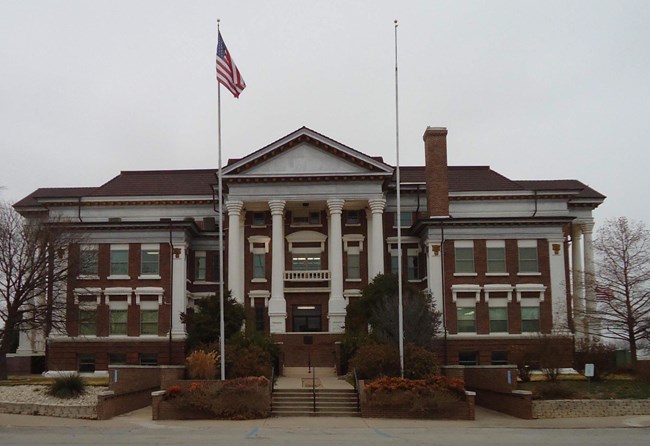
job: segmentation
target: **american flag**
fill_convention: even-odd
[[[246,85],[225,44],[219,31],[218,36],[218,42],[216,56],[216,75],[218,82],[222,84],[226,88],[237,98],[244,89]]]

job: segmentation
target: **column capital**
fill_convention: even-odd
[[[594,222],[587,222],[585,223],[581,223],[580,225],[582,233],[586,235],[587,234],[592,234],[595,225]]]
[[[384,199],[372,199],[367,201],[372,212],[373,213],[383,213],[386,204],[386,200]]]
[[[241,201],[232,200],[234,201],[227,201],[224,203],[227,209],[229,217],[230,216],[236,215],[240,215],[240,214],[243,208],[244,203]]]
[[[268,203],[272,215],[282,215],[284,211],[286,203],[286,201],[282,200],[269,200]]]
[[[345,201],[346,200],[340,199],[329,199],[331,200],[327,200],[327,204],[330,214],[341,214]]]
[[[572,238],[579,239],[581,238],[582,234],[582,225],[580,224],[574,224],[572,228]]]

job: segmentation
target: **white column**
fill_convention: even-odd
[[[333,199],[327,201],[330,219],[329,223],[330,231],[330,248],[329,257],[330,279],[330,295],[328,306],[329,332],[336,333],[341,333],[345,331],[346,302],[343,296],[343,259],[342,240],[341,217],[344,200],[340,199]]]
[[[372,231],[369,243],[372,247],[373,256],[369,265],[369,280],[372,280],[376,275],[384,273],[384,252],[383,229],[383,211],[386,203],[386,199],[373,199],[368,201],[372,214],[372,222],[371,229]]]
[[[242,272],[241,264],[243,247],[241,243],[240,216],[243,206],[243,202],[239,201],[227,201],[225,203],[229,217],[228,234],[228,275],[227,284],[233,298],[239,303],[243,304],[244,300],[241,276]]]
[[[374,262],[374,247],[371,238],[372,233],[373,235],[373,226],[372,213],[371,209],[366,209],[366,224],[367,244],[366,242],[367,250],[367,263],[368,267],[367,272],[367,278],[368,282],[372,281],[374,275],[372,274],[373,268],[372,266]]]
[[[585,333],[592,335],[597,333],[593,331],[598,329],[593,325],[590,317],[596,310],[596,288],[595,272],[593,252],[593,239],[592,239],[594,224],[592,221],[581,225],[582,232],[584,237],[583,243],[584,255],[584,280],[585,290],[584,294],[586,309],[586,316],[584,321]]]
[[[173,270],[172,283],[172,338],[186,338],[186,333],[185,325],[182,323],[181,314],[185,312],[187,307],[186,284],[187,278],[186,245],[184,244],[173,244],[172,253],[172,266]]]
[[[285,265],[283,216],[284,216],[285,201],[279,200],[271,200],[269,204],[272,216],[272,267],[271,290],[271,297],[269,301],[268,309],[270,321],[270,329],[271,333],[282,333],[286,332],[286,301],[284,297],[284,281]]]
[[[573,310],[574,326],[577,336],[584,336],[583,332],[584,302],[583,258],[581,247],[581,241],[582,235],[580,225],[574,225],[572,233],[572,298]]]
[[[552,333],[559,335],[569,335],[568,314],[566,288],[565,283],[566,279],[565,268],[565,263],[564,240],[560,237],[548,240],[549,248],[550,276],[551,287],[550,285],[552,312]]]
[[[443,260],[442,255],[441,240],[427,240],[426,244],[427,248],[427,267],[428,289],[431,294],[436,311],[440,312],[445,317],[443,313],[444,306],[443,297]]]

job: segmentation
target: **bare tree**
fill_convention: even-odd
[[[642,222],[629,220],[624,217],[608,220],[599,230],[594,244],[597,270],[595,278],[587,278],[587,286],[596,286],[596,312],[587,315],[595,328],[600,330],[600,336],[611,339],[626,341],[629,345],[633,366],[636,362],[638,343],[647,337],[650,330],[650,233]]]
[[[19,333],[39,329],[44,336],[48,336],[52,329],[62,328],[65,321],[66,291],[68,276],[73,267],[67,256],[69,245],[78,242],[78,237],[66,230],[64,224],[40,219],[26,219],[17,213],[9,203],[0,201],[0,379],[6,379],[6,355],[15,346]]]

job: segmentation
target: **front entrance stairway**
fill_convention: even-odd
[[[309,369],[303,367],[285,368],[283,376],[278,378],[272,396],[272,416],[339,416],[356,417],[360,416],[357,393],[353,387],[344,381],[337,378],[333,368],[321,368]]]

